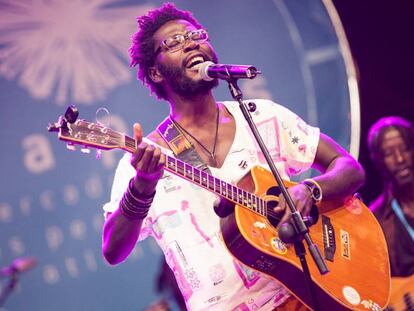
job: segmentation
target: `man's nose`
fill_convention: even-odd
[[[397,163],[399,163],[404,162],[405,159],[403,154],[400,150],[396,150],[394,156]]]
[[[196,42],[188,38],[184,43],[184,48],[182,49],[186,52],[196,49],[199,47],[199,43]]]

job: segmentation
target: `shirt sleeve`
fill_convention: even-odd
[[[126,153],[119,162],[115,174],[111,192],[110,201],[103,205],[104,214],[105,218],[111,213],[117,210],[120,202],[128,186],[130,179],[134,177],[136,172],[132,165],[130,163],[131,157],[131,153]],[[148,214],[143,221],[138,239],[140,241],[152,234],[153,228],[152,221],[155,217],[155,212],[161,204],[165,204],[165,201],[160,200],[160,196],[157,194],[163,192],[158,190],[163,189],[162,180],[159,180],[157,187],[157,192],[154,199]],[[152,144],[160,148],[164,154],[172,155],[171,151],[160,146],[154,143],[145,137],[143,140],[147,143]]]
[[[110,201],[104,204],[103,208],[105,217],[106,217],[108,213],[112,213],[118,209],[120,200],[121,200],[124,193],[127,188],[130,179],[135,175],[135,169],[131,166],[130,161],[131,155],[127,153],[121,158],[118,164],[115,174],[114,180],[112,185]]]
[[[289,176],[299,174],[309,169],[315,159],[317,148],[319,142],[320,132],[319,128],[315,127],[309,125],[297,115],[293,112],[285,107],[270,101],[265,100],[269,105],[263,105],[261,102],[258,106],[264,106],[270,110],[268,116],[276,116],[277,138],[276,136],[280,150],[280,159],[286,162],[286,172]]]
[[[119,208],[119,204],[128,186],[130,179],[134,177],[135,171],[130,163],[131,155],[132,154],[126,153],[121,159],[116,170],[114,180],[112,185],[110,201],[103,205],[104,215],[106,219],[109,213],[113,213]],[[151,234],[148,218],[148,215],[143,221],[138,239],[138,241],[144,240],[146,238]]]

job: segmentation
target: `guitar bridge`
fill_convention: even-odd
[[[323,235],[324,249],[325,259],[330,261],[333,262],[334,260],[334,255],[336,250],[335,235],[334,229],[330,221],[329,217],[322,215],[322,229]]]

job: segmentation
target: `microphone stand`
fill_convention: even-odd
[[[325,274],[329,271],[318,247],[312,240],[309,234],[308,226],[305,222],[300,213],[296,208],[294,203],[284,184],[282,179],[265,145],[255,124],[252,119],[250,112],[255,111],[256,107],[254,103],[245,104],[242,99],[243,95],[237,83],[237,79],[232,78],[227,79],[229,89],[232,96],[239,104],[239,106],[259,146],[282,193],[288,205],[291,212],[291,216],[292,224],[287,223],[287,226],[279,234],[283,242],[288,243],[294,243],[295,251],[300,260],[302,267],[307,288],[312,302],[313,308],[316,311],[320,310],[314,287],[306,260],[305,256],[306,252],[303,242],[303,238],[308,245],[308,249],[321,275]]]
[[[13,272],[9,277],[7,285],[3,288],[0,294],[0,307],[2,307],[10,293],[15,289],[18,283],[19,279],[19,273],[17,270]]]

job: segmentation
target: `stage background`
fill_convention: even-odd
[[[147,134],[168,112],[168,105],[149,96],[148,90],[137,81],[135,69],[128,68],[128,50],[130,39],[136,28],[135,17],[162,3],[158,1],[34,1],[0,1],[0,137],[3,144],[1,148],[0,229],[0,265],[5,266],[18,257],[35,256],[39,260],[36,268],[22,275],[19,289],[8,298],[3,310],[142,310],[159,297],[155,291],[155,282],[161,254],[151,239],[139,244],[126,262],[115,267],[105,264],[101,254],[102,204],[108,200],[115,167],[123,152],[119,151],[104,153],[99,161],[92,153],[69,152],[56,136],[46,131],[47,122],[55,122],[69,104],[77,104],[82,118],[95,121],[97,116],[116,130],[129,133],[133,122],[139,121]],[[258,79],[241,82],[245,98],[268,98],[287,106],[312,125],[318,126],[356,156],[358,152],[359,104],[350,58],[346,68],[346,41],[340,43],[332,22],[336,15],[329,1],[236,0],[222,1],[174,1],[179,8],[190,10],[208,30],[221,63],[253,64],[264,73]],[[231,99],[225,84],[221,83],[215,94],[218,100]],[[106,117],[102,108],[110,112]]]
[[[367,204],[373,200],[381,191],[382,186],[381,175],[371,162],[367,148],[366,137],[370,126],[381,117],[392,115],[402,116],[414,124],[414,89],[413,85],[414,69],[414,43],[412,36],[414,25],[414,1],[396,0],[391,2],[371,0],[364,1],[352,0],[333,0],[341,18],[352,52],[353,57],[357,65],[358,83],[360,91],[361,113],[361,124],[359,158],[361,163],[366,170],[367,180],[365,185],[360,191]]]

